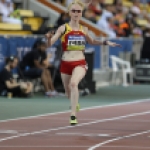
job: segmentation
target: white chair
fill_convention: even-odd
[[[114,83],[116,84],[117,71],[118,72],[120,71],[119,66],[121,66],[122,75],[123,79],[123,86],[128,86],[129,84],[127,82],[127,76],[129,73],[130,78],[129,80],[130,84],[133,84],[133,71],[129,62],[127,61],[125,61],[113,55],[111,55],[110,58],[112,62],[112,82],[114,85]]]

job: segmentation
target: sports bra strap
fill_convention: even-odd
[[[65,24],[66,28],[66,32],[68,30],[72,30],[72,29],[69,25],[68,23]]]
[[[61,34],[61,38],[66,32],[67,30],[68,32],[68,28],[70,28],[68,24],[69,23],[65,23],[65,29],[63,33]]]

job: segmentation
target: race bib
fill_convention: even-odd
[[[67,43],[68,47],[67,45],[67,50],[84,50],[85,48],[86,41],[84,36],[74,35],[73,36],[71,35],[69,36],[68,37],[68,45]]]

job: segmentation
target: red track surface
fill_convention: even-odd
[[[69,126],[69,113],[60,113],[52,115],[40,117],[31,118],[15,120],[9,120],[5,122],[0,122],[0,150],[63,150],[150,150],[150,101],[144,101],[146,102],[135,103],[105,107],[94,108],[81,111],[78,114],[78,120],[79,124],[73,127]],[[12,133],[1,133],[5,131]]]

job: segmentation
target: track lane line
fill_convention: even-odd
[[[66,126],[54,128],[49,128],[51,129],[37,131],[26,133],[22,133],[14,136],[10,136],[5,138],[1,138],[0,141],[1,142],[14,139],[17,138],[28,136],[39,134],[46,133],[53,131],[57,131],[62,130],[73,128],[84,126],[98,123],[110,121],[118,120],[130,117],[138,116],[148,114],[150,114],[150,111],[144,111],[146,112],[134,113],[133,113],[126,115],[115,117],[103,119],[90,122],[84,123],[79,124],[75,126]]]
[[[127,138],[135,137],[136,136],[145,134],[150,133],[150,130],[146,130],[148,131],[139,132],[139,133],[130,134],[126,136],[119,137],[110,139],[111,140],[107,140],[98,144],[95,145],[87,149],[90,150],[96,150],[94,149],[99,148],[105,145],[106,144],[112,143],[112,142],[121,140]]]
[[[70,147],[77,148],[87,148],[90,146],[86,145],[77,146],[75,145],[65,146],[61,145],[63,146],[53,145],[38,146],[34,145],[36,146],[23,146],[25,145],[19,146],[15,146],[11,145],[13,146],[0,146],[0,148],[72,148]],[[116,145],[117,146],[111,145],[113,146],[102,146],[100,147],[107,148],[127,148],[142,149],[148,149],[149,150],[150,148],[150,147],[145,147],[147,146],[143,147],[145,146],[128,146],[124,145],[120,146]]]

